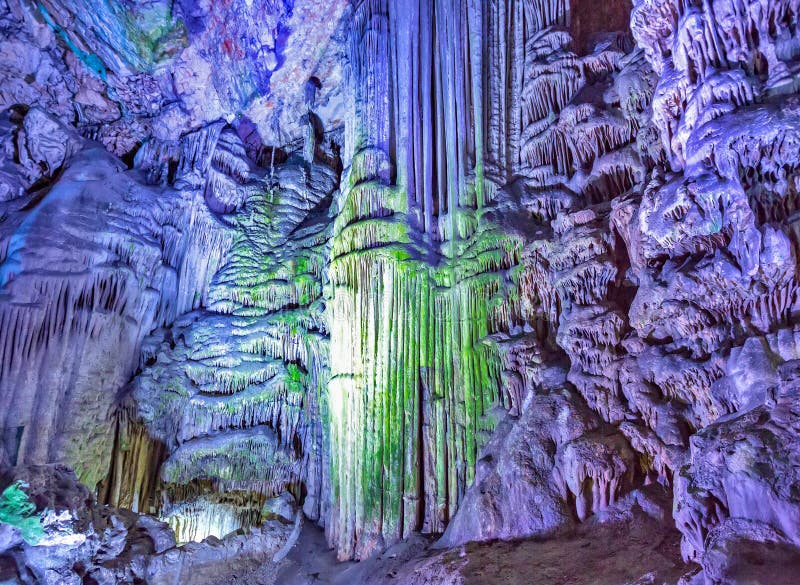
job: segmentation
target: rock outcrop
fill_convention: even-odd
[[[175,547],[175,536],[166,524],[148,516],[97,504],[85,486],[80,485],[71,470],[58,466],[17,467],[13,475],[31,509],[38,512],[41,529],[35,539],[12,522],[0,524],[0,575],[5,582],[54,585],[90,583],[105,584],[127,583],[178,584],[198,583],[213,575],[221,567],[229,570],[235,566],[270,563],[273,557],[290,538],[291,526],[272,521],[250,531],[232,534],[222,540],[211,537],[202,542],[180,547]],[[5,504],[6,492],[0,498],[0,504]]]

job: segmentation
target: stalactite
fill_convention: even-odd
[[[154,514],[158,512],[159,506],[156,498],[158,485],[158,471],[165,455],[165,446],[151,437],[146,428],[136,417],[136,406],[131,403],[117,410],[116,432],[114,454],[109,475],[99,489],[105,503],[116,507],[129,509],[135,512]]]
[[[389,126],[367,116],[353,116],[347,133],[366,138],[356,143],[343,179],[341,213],[335,222],[330,273],[333,295],[329,308],[331,328],[331,380],[329,386],[333,509],[326,533],[341,558],[362,558],[416,530],[442,531],[457,509],[474,475],[478,451],[494,427],[493,406],[502,402],[502,367],[497,348],[485,342],[490,335],[509,326],[512,293],[502,283],[521,262],[522,242],[482,217],[499,195],[483,175],[482,101],[484,88],[475,79],[483,51],[474,38],[485,14],[477,4],[453,1],[442,4],[415,2],[409,16],[392,4],[362,2],[356,7],[353,66],[349,73],[357,109],[376,106],[371,88],[387,83],[394,88],[379,104],[398,114]],[[393,153],[411,165],[393,175],[386,173]],[[405,66],[407,60],[432,77],[412,76]],[[421,118],[401,119],[421,111]],[[354,435],[353,428],[368,429]]]
[[[260,522],[260,507],[265,499],[292,490],[309,518],[321,520],[325,518],[328,469],[325,454],[326,389],[328,377],[328,326],[323,295],[331,225],[326,213],[337,175],[327,166],[291,160],[275,166],[270,176],[241,162],[212,159],[211,166],[236,168],[237,182],[246,176],[244,204],[234,223],[236,237],[224,266],[216,273],[209,289],[207,308],[187,314],[167,332],[160,331],[147,341],[148,354],[154,357],[134,382],[134,397],[149,432],[167,445],[167,457],[160,469],[162,504],[158,513],[174,527],[180,540],[196,540]],[[225,146],[225,152],[243,154],[234,144]],[[230,493],[235,492],[245,500],[234,502]],[[186,486],[200,485],[203,489],[182,489]]]

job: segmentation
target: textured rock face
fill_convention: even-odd
[[[269,522],[247,534],[232,534],[222,541],[212,537],[203,542],[176,548],[174,535],[167,525],[147,516],[96,504],[86,487],[80,484],[72,472],[60,466],[32,466],[16,468],[14,479],[22,483],[24,496],[41,516],[40,536],[33,540],[12,522],[0,524],[0,558],[4,561],[0,567],[0,574],[5,582],[56,585],[90,583],[106,584],[125,583],[180,584],[205,582],[220,567],[268,564],[290,537],[291,527],[279,522]]]
[[[304,0],[208,3],[187,1],[129,2],[116,0],[98,5],[90,1],[29,3],[23,0],[5,0],[0,7],[0,50],[4,83],[0,95],[1,109],[16,104],[39,106],[69,123],[77,119],[77,127],[120,156],[133,154],[139,143],[151,136],[174,140],[187,131],[223,119],[242,127],[254,148],[302,139],[304,129],[300,119],[306,111],[302,96],[307,79],[313,75],[326,81],[318,94],[316,113],[327,122],[340,122],[341,29],[349,4],[343,0],[323,4]]]
[[[220,264],[232,237],[210,212],[199,190],[191,195],[147,185],[139,170],[126,170],[125,166],[96,143],[86,142],[68,128],[34,108],[26,113],[16,131],[18,170],[30,186],[23,194],[4,203],[2,285],[2,373],[0,377],[5,448],[12,464],[70,461],[83,481],[93,486],[106,474],[113,438],[108,422],[119,391],[135,370],[139,343],[150,330],[199,304],[206,294],[208,280]],[[55,174],[59,177],[55,183],[36,186]]]
[[[797,366],[800,350],[797,322],[798,189],[800,185],[800,7],[795,1],[607,2],[600,11],[579,0],[268,2],[106,3],[92,11],[83,2],[0,3],[0,175],[0,469],[64,462],[108,503],[160,516],[183,543],[260,524],[295,505],[324,529],[338,559],[365,559],[417,532],[442,534],[441,546],[579,531],[641,501],[643,488],[671,496],[673,517],[658,520],[680,531],[682,558],[702,568],[685,582],[732,583],[753,578],[759,561],[775,566],[774,583],[798,562]],[[136,575],[194,550],[190,544],[138,567]],[[442,582],[461,579],[431,560]]]
[[[134,383],[133,398],[150,434],[165,444],[169,453],[161,468],[161,479],[181,494],[181,501],[168,503],[161,513],[183,524],[176,528],[179,540],[192,540],[220,519],[204,518],[215,498],[223,498],[217,513],[234,517],[225,525],[228,530],[259,520],[259,502],[291,488],[305,500],[304,511],[312,519],[322,519],[326,508],[325,493],[328,471],[324,453],[323,430],[324,395],[328,376],[328,331],[322,304],[323,268],[328,251],[330,221],[327,213],[337,176],[327,167],[292,159],[269,176],[252,175],[245,184],[252,192],[233,226],[236,234],[227,265],[215,276],[209,289],[209,308],[183,316],[171,329],[160,331],[145,341],[146,366]]]

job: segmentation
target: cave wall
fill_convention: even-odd
[[[23,46],[51,75],[49,94],[25,60],[4,73],[0,237],[0,406],[4,465],[65,461],[111,502],[162,515],[185,541],[259,522],[268,501],[288,492],[324,530],[339,559],[365,558],[415,532],[444,533],[443,544],[535,535],[584,522],[648,484],[669,493],[685,559],[698,562],[711,574],[739,541],[799,546],[795,527],[797,327],[798,58],[798,2],[662,1],[592,3],[540,0],[360,0],[332,5],[322,36],[328,48],[306,58],[317,36],[298,21],[309,6],[274,9],[261,52],[237,51],[215,11],[197,13],[174,3],[157,43],[134,11],[98,15],[107,28],[90,30],[71,4],[3,4],[4,52]],[[251,3],[233,3],[240,40],[253,33]],[[217,63],[207,48],[219,42],[235,59]],[[144,115],[134,99],[152,94],[155,111]]]
[[[2,273],[3,371],[0,377],[5,451],[15,465],[68,460],[84,482],[93,486],[106,475],[114,437],[109,425],[119,392],[135,370],[140,343],[150,330],[199,304],[207,292],[208,280],[221,265],[231,238],[209,211],[199,190],[186,197],[173,190],[153,189],[101,147],[86,144],[79,136],[36,108],[26,113],[16,148],[26,148],[34,190],[6,202]],[[37,188],[36,179],[57,172],[57,182]],[[68,157],[69,168],[59,169]],[[10,131],[5,140],[13,145]]]

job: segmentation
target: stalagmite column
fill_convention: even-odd
[[[348,147],[349,166],[343,179],[341,209],[335,225],[331,282],[334,288],[331,315],[331,381],[329,385],[333,508],[328,533],[341,558],[364,557],[383,544],[384,536],[395,540],[415,525],[414,513],[407,527],[403,518],[404,496],[413,509],[417,486],[411,476],[406,483],[402,447],[405,440],[405,414],[416,413],[416,388],[403,385],[403,375],[412,372],[399,370],[408,334],[402,318],[410,313],[410,307],[401,305],[410,282],[399,266],[408,239],[403,219],[405,206],[393,181],[391,142],[393,103],[389,36],[390,18],[387,0],[364,0],[355,7],[349,47],[349,83],[354,96],[345,142]],[[416,421],[409,419],[410,427],[417,427]],[[417,468],[414,461],[409,470]]]
[[[497,194],[483,177],[483,4],[472,0],[393,2],[361,1],[355,7],[349,47],[349,84],[353,96],[346,131],[345,170],[334,233],[330,279],[332,285],[330,410],[332,502],[328,536],[341,558],[364,557],[418,529],[441,532],[454,513],[474,473],[478,450],[495,423],[487,414],[500,395],[500,364],[496,351],[484,342],[510,314],[507,295],[508,271],[518,263],[520,241],[508,235],[485,213]]]

